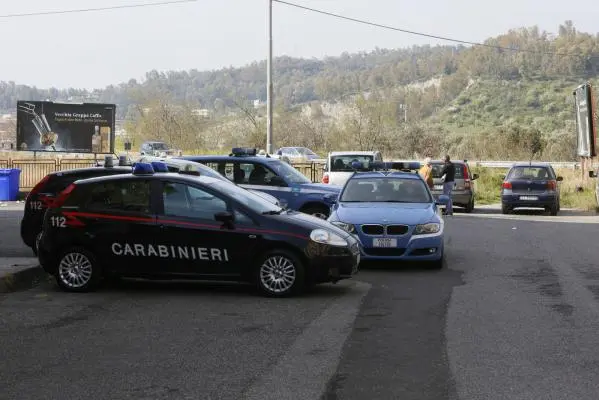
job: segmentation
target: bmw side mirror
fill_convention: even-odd
[[[562,176],[558,176],[556,179],[556,181],[560,182],[563,181],[563,177]]]
[[[447,205],[449,202],[449,196],[445,195],[440,195],[437,200],[436,203],[438,205]]]
[[[224,223],[222,224],[228,225],[232,224],[234,219],[234,215],[231,212],[225,211],[221,212],[219,212],[215,214],[214,215],[214,219],[219,222]]]
[[[479,175],[475,173],[475,174],[472,175],[472,180],[475,180],[479,178]]]

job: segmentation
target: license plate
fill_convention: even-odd
[[[434,185],[434,190],[443,190],[443,186],[441,185]]]
[[[536,196],[520,196],[520,200],[533,201],[539,200],[538,199],[538,197]]]
[[[397,239],[391,238],[374,238],[373,241],[373,247],[391,248],[396,247],[397,247]]]

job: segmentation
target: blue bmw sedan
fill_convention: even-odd
[[[447,203],[447,196],[442,195],[436,202],[427,185],[417,173],[407,172],[372,171],[354,173],[346,183],[328,219],[331,223],[357,236],[362,243],[362,260],[390,260],[423,261],[438,269],[444,266],[444,221],[438,205]]]

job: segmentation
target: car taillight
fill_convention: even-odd
[[[329,178],[328,174],[324,174],[322,179],[322,183],[327,184],[329,183]]]
[[[73,183],[68,186],[61,192],[60,192],[54,200],[50,203],[48,208],[57,208],[61,207],[70,195],[73,190],[75,189],[76,185]]]
[[[463,166],[463,170],[464,182],[465,189],[470,189],[471,187],[471,183],[470,179],[469,170],[468,166],[464,164]]]
[[[547,182],[547,189],[550,190],[556,190],[557,186],[557,182],[555,180],[551,180]]]
[[[30,196],[39,193],[50,179],[50,175],[47,175],[43,178],[37,183],[29,193],[26,198],[26,202],[30,197]]]
[[[512,189],[512,185],[511,182],[503,182],[502,187],[503,189],[507,189],[511,190]]]

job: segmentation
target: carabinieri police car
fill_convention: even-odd
[[[106,276],[117,276],[151,278],[250,281],[264,294],[277,297],[300,293],[304,287],[315,283],[336,282],[357,273],[360,255],[358,240],[343,230],[323,220],[303,213],[285,210],[246,190],[214,178],[170,172],[164,164],[136,163],[131,174],[95,178],[75,181],[57,196],[46,212],[38,255],[41,266],[56,278],[58,285],[64,290],[78,292],[92,290]]]
[[[419,163],[402,163],[385,162],[375,165],[372,171],[354,173],[345,184],[338,201],[328,220],[332,223],[353,234],[360,239],[363,260],[391,260],[422,261],[430,263],[433,268],[442,268],[444,263],[444,222],[437,205],[447,203],[448,197],[443,195],[439,196],[439,200],[435,201],[428,187],[420,175],[410,171],[419,168]],[[359,172],[361,165],[355,165]],[[389,171],[394,168],[400,171]]]
[[[233,148],[230,156],[184,156],[179,158],[204,164],[219,172],[243,188],[263,191],[278,198],[280,202],[284,204],[291,209],[316,216],[325,219],[330,215],[330,210],[341,190],[341,186],[313,183],[300,172],[287,163],[275,158],[258,156],[256,149],[242,148]]]

